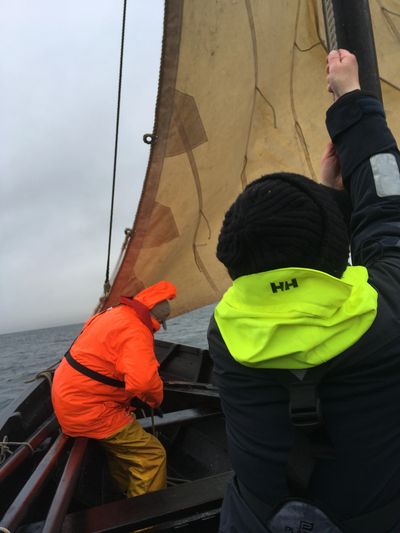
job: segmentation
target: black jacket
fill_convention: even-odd
[[[339,99],[327,112],[327,126],[340,158],[345,187],[352,201],[350,224],[352,264],[367,266],[370,284],[378,291],[378,313],[373,325],[356,344],[332,360],[329,370],[320,386],[320,397],[327,430],[335,449],[336,459],[318,462],[313,474],[309,496],[341,520],[379,508],[400,495],[400,190],[400,156],[394,139],[387,126],[382,106],[378,100],[357,90]],[[240,482],[261,500],[273,505],[289,495],[286,479],[288,453],[293,443],[293,432],[288,413],[288,393],[274,378],[274,371],[244,367],[230,356],[213,317],[207,334],[225,416],[230,458],[235,472]]]

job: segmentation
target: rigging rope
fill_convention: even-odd
[[[111,241],[112,235],[113,217],[114,207],[115,187],[116,177],[117,159],[118,147],[119,125],[122,79],[122,73],[124,49],[125,32],[126,12],[127,0],[124,0],[123,10],[121,40],[120,61],[118,91],[117,113],[116,120],[116,128],[114,154],[113,175],[111,201],[110,215],[109,232],[108,243],[107,262],[104,286],[104,294],[107,295],[110,289],[110,283],[109,279],[110,269]]]
[[[325,23],[327,43],[329,51],[339,48],[338,47],[336,31],[336,24],[333,6],[332,0],[323,0],[323,8]]]

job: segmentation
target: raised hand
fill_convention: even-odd
[[[358,64],[355,55],[344,49],[340,49],[338,50],[332,50],[327,57],[327,77],[328,91],[333,93],[335,101],[336,100],[347,93],[360,88],[358,72]]]

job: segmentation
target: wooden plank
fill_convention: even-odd
[[[172,425],[183,425],[193,421],[216,416],[222,416],[222,411],[212,406],[212,407],[203,406],[198,408],[186,409],[169,413],[165,413],[162,417],[158,416],[154,416],[154,421],[156,429],[160,429]],[[152,428],[152,417],[146,417],[138,420],[142,427],[147,430]]]
[[[218,509],[221,505],[226,486],[232,475],[229,471],[221,474],[172,487],[156,492],[137,497],[115,502],[92,508],[88,510],[66,515],[61,533],[121,533],[176,520],[182,523],[185,519],[189,522],[191,516],[214,509]]]

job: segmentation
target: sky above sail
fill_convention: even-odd
[[[0,134],[1,154],[1,190],[0,333],[83,322],[92,312],[102,292],[106,266],[117,102],[119,59],[123,1],[97,0],[34,0],[0,0],[0,61],[2,105]],[[124,237],[124,229],[132,225],[148,160],[149,148],[142,141],[143,134],[152,131],[160,61],[163,12],[163,2],[159,0],[128,0],[127,12],[115,210],[111,266],[115,265]]]

